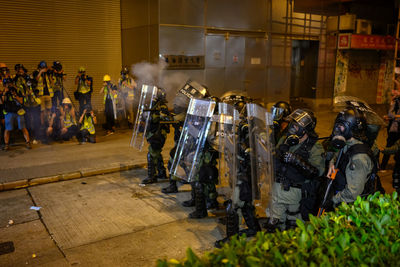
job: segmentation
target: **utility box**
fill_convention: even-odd
[[[362,19],[357,19],[356,22],[356,33],[359,34],[363,34],[370,35],[372,31],[372,22],[368,20]]]
[[[339,31],[351,32],[355,31],[356,27],[356,15],[354,14],[345,14],[347,15],[342,15],[340,16],[339,27]],[[329,32],[334,32],[338,30],[338,16],[331,16],[327,18],[326,30],[329,34]]]

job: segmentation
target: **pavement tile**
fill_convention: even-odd
[[[0,255],[0,264],[2,267],[25,266],[41,266],[45,265],[50,266],[70,266],[64,257],[50,237],[40,220],[34,220],[34,221],[16,225],[5,228],[0,228],[0,243],[10,241],[14,242],[15,251],[8,254]]]
[[[35,211],[29,208],[34,205],[30,197],[25,189],[20,189],[18,190],[13,190],[9,191],[1,192],[0,197],[0,228],[9,227],[13,225],[31,221],[34,220],[39,219],[38,213]],[[10,219],[12,221],[10,224]]]

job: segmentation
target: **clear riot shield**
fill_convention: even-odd
[[[238,165],[237,155],[238,151],[237,144],[237,132],[240,119],[239,117],[239,113],[233,106],[226,103],[218,103],[218,112],[217,133],[219,157],[219,182],[220,186],[219,188],[228,199],[231,199],[237,181]]]
[[[187,110],[187,114],[185,120],[172,164],[169,173],[177,178],[191,182],[198,172],[202,154],[206,139],[210,128],[211,118],[212,118],[216,103],[212,101],[196,99],[191,99]]]
[[[150,118],[150,112],[147,110],[151,109],[155,101],[157,94],[157,87],[147,85],[143,85],[142,88],[138,108],[137,114],[131,140],[130,146],[142,150]]]
[[[359,98],[352,96],[346,96],[342,95],[344,96],[336,96],[334,99],[333,103],[334,109],[338,112],[347,107],[350,106],[354,107],[361,111],[365,113],[367,121],[368,124],[372,124],[376,125],[385,126],[386,124],[384,120],[367,104],[367,102]]]
[[[267,208],[270,199],[274,174],[274,164],[273,160],[274,142],[272,126],[273,125],[272,116],[266,109],[256,104],[246,104],[248,118],[249,132],[250,156],[251,164],[252,186],[253,200],[257,201],[257,206],[261,205],[263,208]]]

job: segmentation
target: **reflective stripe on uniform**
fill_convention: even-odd
[[[39,96],[43,96],[44,92],[44,87],[43,78],[40,74],[38,82],[36,89],[40,90],[39,91]],[[53,89],[51,86],[50,80],[48,76],[46,74],[45,76],[47,85],[50,97],[52,97],[54,96]]]
[[[95,128],[93,122],[93,120],[91,116],[84,116],[83,123],[80,129],[81,131],[85,129],[89,131],[90,134],[95,134]]]

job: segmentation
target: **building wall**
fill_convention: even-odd
[[[152,62],[156,62],[158,59],[158,47],[159,33],[158,29],[159,17],[158,0],[121,0],[121,16],[122,56],[123,54],[122,61],[123,65],[129,66],[135,63],[143,61]]]
[[[49,66],[56,60],[61,62],[67,75],[65,86],[72,98],[75,90],[74,79],[80,66],[85,66],[88,74],[94,78],[94,88],[93,99],[94,109],[103,110],[102,96],[98,92],[102,85],[103,74],[110,74],[113,79],[117,79],[121,66],[121,31],[120,0],[69,1],[53,0],[43,0],[39,1],[29,0],[21,0],[9,1],[1,0],[0,41],[0,62],[5,62],[14,74],[14,64],[23,63],[30,73],[35,69],[40,61],[45,60]]]
[[[287,10],[287,1],[277,0],[255,0],[251,1],[231,0],[158,0],[135,1],[121,0],[122,20],[123,60],[124,64],[132,64],[145,60],[153,63],[158,55],[167,55],[204,56],[205,62],[204,69],[190,69],[166,70],[163,74],[191,78],[209,87],[212,94],[218,96],[229,90],[238,90],[245,91],[252,97],[268,102],[274,102],[278,100],[290,100],[291,39],[305,39],[320,40],[324,33],[325,17],[314,15],[293,12],[291,4]],[[316,97],[326,97],[326,94],[319,92],[329,85],[333,87],[333,76],[322,70],[318,74]],[[318,62],[324,67],[328,65],[324,45],[320,45],[320,51],[321,57]],[[158,31],[159,40],[156,45],[156,38],[149,37],[149,25],[154,26],[154,31]],[[157,19],[153,16],[159,17],[159,27],[156,28]],[[141,44],[134,44],[138,39]],[[151,36],[158,35],[154,32]],[[152,53],[157,50],[157,54]]]
[[[377,88],[378,82],[378,78],[380,62],[380,56],[378,51],[374,50],[349,50],[349,61],[347,81],[346,91],[345,94],[358,97],[366,101],[367,103],[374,104],[376,103]]]

